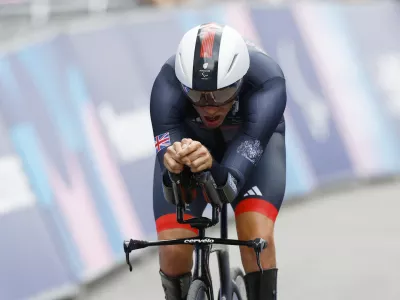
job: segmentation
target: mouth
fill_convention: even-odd
[[[207,125],[211,125],[209,126],[215,125],[219,123],[221,119],[221,116],[217,116],[219,115],[215,116],[204,116],[204,118],[207,123]]]

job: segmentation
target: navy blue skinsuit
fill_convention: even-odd
[[[162,67],[154,83],[151,95],[150,110],[154,137],[166,138],[159,135],[168,133],[170,141],[165,143],[163,148],[159,146],[154,170],[153,203],[154,215],[158,231],[174,228],[186,228],[192,230],[190,226],[178,224],[176,220],[176,207],[165,200],[162,188],[163,157],[169,144],[188,138],[199,141],[209,149],[215,161],[213,168],[220,174],[229,172],[237,181],[238,194],[232,205],[236,214],[248,211],[260,212],[275,221],[284,197],[286,177],[285,123],[283,114],[286,106],[286,87],[284,75],[278,64],[270,57],[255,47],[248,45],[250,56],[250,67],[246,75],[236,103],[225,119],[219,130],[206,129],[195,110],[183,92],[180,83],[176,77],[174,70],[175,56],[171,57]],[[197,197],[187,208],[186,213],[191,216],[201,216],[207,204],[199,192]]]

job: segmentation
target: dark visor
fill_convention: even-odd
[[[240,80],[227,87],[214,91],[201,91],[193,90],[183,85],[183,89],[185,93],[194,105],[199,106],[219,106],[224,105],[232,101],[236,98],[241,86],[242,80]]]

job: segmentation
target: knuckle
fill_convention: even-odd
[[[172,172],[176,173],[180,171],[179,167],[178,167],[174,165],[175,166],[170,166],[170,167],[172,171]]]
[[[175,164],[173,160],[172,159],[168,159],[167,163],[169,167],[174,168],[175,166]]]

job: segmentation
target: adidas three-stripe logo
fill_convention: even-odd
[[[255,186],[253,187],[246,192],[246,194],[244,194],[245,197],[251,195],[263,196],[262,195],[262,194],[258,188],[259,187]]]

